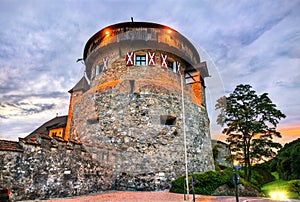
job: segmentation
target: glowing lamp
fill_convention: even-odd
[[[171,34],[172,32],[171,28],[170,30],[169,28],[167,31],[168,34]]]
[[[285,200],[286,199],[286,195],[285,192],[279,191],[273,191],[275,192],[270,192],[270,196],[272,200]]]
[[[108,36],[110,33],[111,32],[107,31],[104,33]]]

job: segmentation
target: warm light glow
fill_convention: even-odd
[[[285,192],[280,191],[276,191],[274,192],[270,192],[270,196],[272,200],[285,200],[286,199],[286,195]]]
[[[107,36],[108,35],[111,33],[108,31],[105,32]]]
[[[168,29],[167,32],[169,34],[173,33],[172,32],[172,30]]]

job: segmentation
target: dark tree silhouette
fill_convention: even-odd
[[[280,119],[286,117],[280,110],[276,109],[275,103],[274,105],[266,92],[261,95],[257,95],[250,85],[244,85],[240,84],[236,88],[228,97],[224,96],[218,99],[215,108],[221,110],[217,120],[217,123],[224,127],[222,132],[228,136],[226,140],[229,144],[234,160],[240,163],[244,168],[245,179],[250,182],[251,176],[251,166],[255,163],[259,161],[265,160],[276,155],[276,150],[281,148],[281,144],[273,142],[273,136],[281,137],[280,133],[276,131],[276,127]]]

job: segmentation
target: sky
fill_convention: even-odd
[[[189,39],[199,51],[201,59],[207,62],[210,77],[205,79],[206,84],[208,111],[211,124],[211,138],[222,140],[227,137],[221,134],[222,128],[215,123],[218,112],[213,109],[217,99],[234,91],[235,87],[240,84],[250,84],[257,94],[268,93],[272,101],[287,117],[279,122],[277,127],[283,136],[279,141],[284,144],[300,137],[300,0],[212,0],[153,0],[149,1],[125,0],[0,0],[0,139],[18,140],[18,137],[24,137],[42,124],[58,115],[67,115],[69,100],[69,90],[77,83],[84,73],[84,65],[75,61],[83,56],[83,49],[88,39],[99,30],[112,24],[131,21],[131,16],[135,21],[152,22],[166,25],[175,29]]]

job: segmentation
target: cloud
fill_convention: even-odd
[[[1,118],[9,119],[10,118],[20,116],[25,116],[30,115],[36,113],[40,113],[44,111],[54,109],[60,100],[64,99],[68,96],[67,95],[66,93],[56,92],[51,92],[53,93],[45,94],[40,94],[12,95],[5,95],[1,97],[0,108],[1,114]],[[52,103],[49,101],[53,100]]]
[[[217,113],[214,109],[215,100],[225,93],[233,91],[236,85],[243,83],[250,83],[258,93],[268,92],[271,98],[288,117],[283,121],[295,123],[300,120],[298,114],[300,102],[294,97],[299,94],[299,83],[300,33],[299,1],[206,1],[190,0],[186,1],[158,0],[139,2],[132,0],[125,1],[115,0],[62,1],[50,0],[37,1],[31,0],[24,2],[13,0],[1,0],[0,5],[0,22],[2,26],[0,33],[0,107],[1,113],[0,136],[10,132],[14,136],[29,132],[58,112],[65,113],[68,109],[68,90],[72,88],[83,75],[84,67],[80,64],[75,62],[78,58],[82,58],[84,46],[88,39],[101,28],[112,24],[125,21],[130,21],[130,17],[134,17],[134,21],[144,21],[165,24],[177,30],[197,45],[201,53],[201,59],[207,61],[209,70],[212,77],[206,79],[208,101],[212,127],[212,133],[216,134],[220,129],[213,120]],[[4,108],[13,110],[2,113]]]

